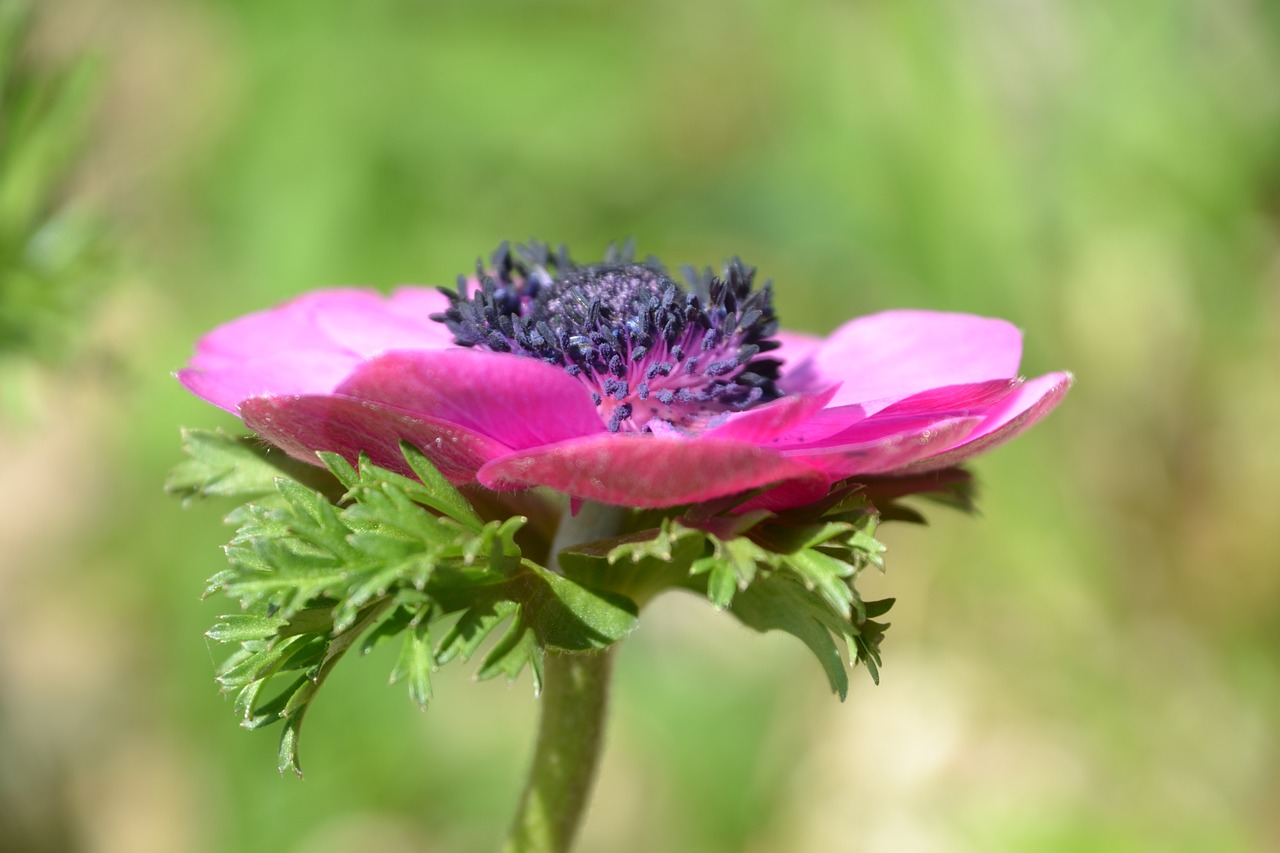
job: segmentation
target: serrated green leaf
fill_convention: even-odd
[[[347,460],[337,453],[321,451],[316,454],[328,469],[342,485],[345,488],[349,490],[355,487],[359,481],[359,476],[356,470]]]
[[[401,451],[410,467],[421,482],[424,494],[430,497],[430,502],[425,504],[477,531],[485,524],[467,500],[430,461],[418,448],[407,442],[401,442]]]
[[[253,436],[231,436],[220,431],[182,430],[183,448],[186,458],[171,470],[165,485],[167,491],[188,501],[203,497],[259,498],[275,492],[275,479],[283,477],[310,483],[311,487],[331,491],[332,483],[321,470],[297,461]]]
[[[892,597],[864,603],[865,618],[875,618],[885,614],[891,608],[895,601]]]
[[[717,556],[712,555],[700,559],[694,562],[690,571],[693,575],[707,574],[706,585],[706,595],[717,610],[722,610],[729,606],[737,589],[737,577],[731,565]]]
[[[302,680],[298,687],[288,697],[280,714],[286,718],[299,717],[314,698],[319,686],[318,682],[310,677]]]
[[[657,531],[646,531],[623,538],[622,542],[608,552],[608,560],[612,565],[627,560],[637,564],[646,559],[653,559],[663,562],[671,562],[681,541],[695,540],[700,541],[706,536],[703,532],[692,528],[685,527],[665,517]]]
[[[220,615],[219,620],[204,636],[219,642],[242,642],[273,637],[286,624],[286,620],[273,616],[244,614]]]
[[[197,430],[183,430],[183,450],[187,457],[170,472],[165,485],[167,491],[186,499],[214,496],[252,498],[268,494],[274,490],[274,479],[281,475],[280,469],[267,460],[267,452],[261,449],[261,441],[251,437],[233,437],[220,432]]]
[[[854,566],[812,549],[805,549],[789,555],[785,559],[786,567],[795,572],[807,587],[816,591],[835,613],[846,619],[851,618],[851,609],[854,597],[852,589],[845,579],[854,574]]]
[[[266,727],[284,720],[283,711],[289,699],[309,678],[305,675],[296,679],[271,700],[260,705],[245,705],[247,710],[241,714],[242,718],[241,726],[250,730]],[[258,688],[252,692],[253,701],[255,701],[266,681],[261,681],[249,686]],[[238,711],[240,707],[239,700],[237,706]]]
[[[282,775],[288,772],[293,772],[299,779],[304,777],[300,766],[298,750],[301,726],[303,716],[301,714],[285,719],[285,727],[279,741],[277,769]]]
[[[504,634],[484,658],[477,673],[477,678],[485,680],[504,674],[508,681],[513,681],[534,657],[540,657],[542,652],[535,640],[535,636],[526,623],[518,607],[515,615]],[[534,689],[536,693],[540,691],[540,683],[535,679]]]
[[[707,537],[705,533],[667,521],[663,526],[620,537],[576,545],[557,554],[557,562],[566,577],[587,587],[618,594],[639,605],[644,604],[661,591],[681,586],[695,562],[705,555]]]
[[[622,595],[593,590],[526,560],[525,568],[546,584],[548,595],[533,594],[521,597],[534,628],[545,645],[571,651],[603,648],[624,638],[634,629],[638,621],[638,609],[634,602]]]
[[[796,582],[779,575],[774,574],[762,577],[734,598],[730,611],[744,624],[760,632],[779,630],[797,637],[812,651],[827,675],[831,688],[843,701],[848,691],[848,677],[845,665],[830,631],[813,612],[815,608],[825,610],[820,603],[803,601],[805,595],[812,595]]]
[[[437,648],[435,655],[437,663],[443,665],[456,657],[465,662],[471,657],[489,634],[513,614],[519,605],[512,601],[487,599],[474,605],[466,610],[450,629]]]
[[[386,641],[398,635],[409,627],[415,617],[416,609],[400,604],[388,610],[382,619],[366,634],[361,643],[360,654],[367,655],[374,649]]]
[[[430,646],[428,613],[422,613],[405,633],[404,640],[398,661],[390,676],[390,683],[394,684],[402,681],[406,683],[411,700],[424,711],[432,695],[430,679],[434,659]]]

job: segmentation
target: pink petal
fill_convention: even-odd
[[[823,472],[834,480],[865,474],[880,474],[901,469],[916,461],[952,447],[969,435],[982,421],[978,416],[939,420],[927,418],[914,419],[887,419],[882,423],[869,423],[861,435],[864,440],[857,444],[841,443],[784,451],[783,456]]]
[[[825,485],[825,478],[809,468],[751,444],[727,441],[695,440],[660,440],[651,436],[603,434],[512,454],[485,465],[477,475],[481,485],[501,490],[546,486],[578,498],[634,507],[657,508],[704,501],[792,479],[802,479]]]
[[[516,450],[606,431],[585,386],[558,367],[526,357],[459,348],[450,350],[389,352],[365,361],[337,389],[338,394],[390,405],[415,414],[453,423],[494,439]]]
[[[318,324],[318,320],[327,315],[342,317],[368,310],[369,303],[381,301],[380,295],[372,291],[359,289],[329,289],[306,294],[271,308],[243,316],[215,328],[198,342],[192,364],[197,367],[210,367],[276,353],[300,349],[340,352],[357,356],[362,354],[335,343]]]
[[[244,316],[214,329],[198,342],[193,359],[177,377],[194,393],[233,413],[238,402],[250,396],[273,394],[327,393],[361,360],[377,352],[395,347],[436,349],[449,346],[452,340],[445,326],[429,319],[429,314],[447,306],[447,299],[434,290],[405,288],[388,298],[372,290],[334,289],[310,293],[268,310]]]
[[[864,403],[870,413],[909,396],[934,388],[1016,376],[1021,354],[1021,332],[1006,321],[963,314],[903,310],[885,312],[855,319],[836,330],[813,356],[813,365],[826,380],[844,382],[833,404]]]
[[[1061,402],[1075,380],[1069,372],[1055,372],[1027,381],[999,407],[989,414],[964,442],[935,456],[924,458],[904,467],[902,473],[912,473],[934,470],[952,466],[1006,442],[1023,432],[1040,420]]]
[[[316,451],[335,451],[354,465],[363,450],[375,464],[412,477],[398,443],[405,439],[420,448],[448,479],[456,483],[470,482],[479,468],[491,460],[509,453],[509,449],[498,442],[452,423],[399,410],[393,407],[339,396],[308,395],[256,397],[242,401],[241,411],[246,425],[260,436],[301,461],[319,465]]]
[[[987,413],[1004,402],[1020,388],[1024,380],[1016,379],[1000,379],[934,388],[910,396],[880,410],[876,417],[923,414],[927,413],[935,415],[947,414],[960,415]]]
[[[807,359],[822,346],[824,340],[820,337],[791,331],[781,330],[771,336],[782,346],[768,353],[766,357],[778,359],[785,365],[794,367]]]
[[[737,514],[758,510],[780,511],[813,503],[826,496],[833,481],[832,478],[823,477],[819,478],[796,479],[785,481],[733,508],[732,513]]]
[[[429,315],[445,311],[449,301],[435,289],[401,288],[390,298],[371,292],[363,293],[365,299],[350,299],[341,310],[317,310],[314,316],[317,328],[338,346],[367,357],[382,352],[398,349],[438,349],[453,346],[453,336],[444,324],[431,320]]]
[[[824,391],[790,395],[746,411],[729,415],[725,420],[701,434],[700,438],[709,438],[741,441],[758,444],[763,443],[809,420],[824,408],[837,391],[837,386],[832,386]]]
[[[772,437],[768,442],[769,446],[778,451],[815,444],[838,434],[867,419],[868,415],[865,409],[859,405],[846,405],[825,408],[815,413],[808,419]]]
[[[190,367],[177,372],[176,377],[186,388],[199,397],[234,414],[239,414],[239,403],[250,397],[272,394],[300,394],[328,392],[355,368],[359,361],[357,356],[339,352],[301,348],[236,360],[216,361],[210,368]]]
[[[912,396],[884,408],[870,417],[863,405],[837,406],[825,409],[806,421],[773,437],[769,446],[779,450],[834,446],[844,444],[858,444],[894,432],[921,427],[942,419],[987,414],[1017,390],[1022,380],[1000,379],[932,389]]]
[[[828,387],[834,383],[822,376],[813,361],[813,355],[820,349],[824,342],[822,338],[794,332],[780,331],[773,336],[782,344],[780,348],[767,354],[767,357],[775,358],[783,362],[778,383],[778,387],[786,394],[811,393]]]
[[[433,314],[444,312],[449,306],[449,301],[437,288],[415,285],[403,285],[396,288],[387,300],[386,305],[389,312],[410,318],[426,320]],[[441,323],[429,321],[434,327],[445,328]]]

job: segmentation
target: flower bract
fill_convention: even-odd
[[[1014,437],[1053,410],[1073,382],[1069,372],[1020,379],[1021,333],[1007,321],[962,314],[900,309],[852,319],[824,339],[780,329],[768,284],[757,286],[754,269],[734,260],[718,274],[688,270],[680,282],[654,259],[636,263],[627,251],[612,251],[603,263],[583,265],[538,243],[513,249],[505,245],[453,290],[403,287],[388,296],[362,289],[322,290],[228,323],[205,335],[179,379],[194,394],[238,416],[259,436],[301,460],[318,464],[317,451],[333,451],[354,462],[362,451],[378,465],[409,475],[399,442],[416,444],[451,481],[501,491],[547,487],[575,499],[647,509],[690,504],[755,491],[751,506],[778,509],[814,501],[848,478],[911,475],[951,467]]]

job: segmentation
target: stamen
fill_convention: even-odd
[[[458,345],[535,358],[560,367],[586,385],[609,431],[641,431],[654,418],[684,429],[701,429],[718,416],[777,398],[780,361],[758,357],[779,347],[769,284],[753,290],[755,270],[734,259],[719,276],[686,268],[688,290],[672,280],[657,259],[634,262],[634,245],[610,246],[603,264],[577,265],[564,246],[553,253],[545,243],[521,246],[499,245],[487,270],[478,262],[478,287],[459,276],[457,291],[442,289],[450,308],[432,318],[446,324]]]

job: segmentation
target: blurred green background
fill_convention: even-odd
[[[215,657],[201,633],[230,602],[198,600],[203,580],[221,566],[222,505],[183,510],[160,486],[179,454],[178,426],[236,428],[235,420],[186,394],[170,376],[210,326],[320,285],[448,283],[503,238],[567,241],[584,258],[624,235],[673,263],[715,264],[738,253],[774,280],[786,325],[822,334],[856,314],[898,306],[1004,315],[1026,331],[1025,372],[1074,369],[1078,384],[1060,410],[1030,434],[974,465],[984,491],[976,520],[933,509],[931,528],[886,527],[889,572],[865,581],[867,596],[896,595],[881,687],[859,674],[848,703],[838,703],[805,648],[783,636],[756,636],[692,597],[660,599],[622,653],[609,748],[583,851],[1243,851],[1280,849],[1280,478],[1280,11],[1262,0],[771,0],[633,3],[385,0],[40,0],[28,53],[36,68],[92,57],[99,84],[83,156],[60,193],[97,219],[123,259],[62,363],[9,354],[0,366],[0,848],[17,851],[471,851],[495,847],[518,791],[537,710],[528,682],[471,684],[465,667],[446,668],[425,716],[386,681],[388,654],[343,664],[309,718],[302,783],[274,772],[274,732],[242,733],[212,681]]]

